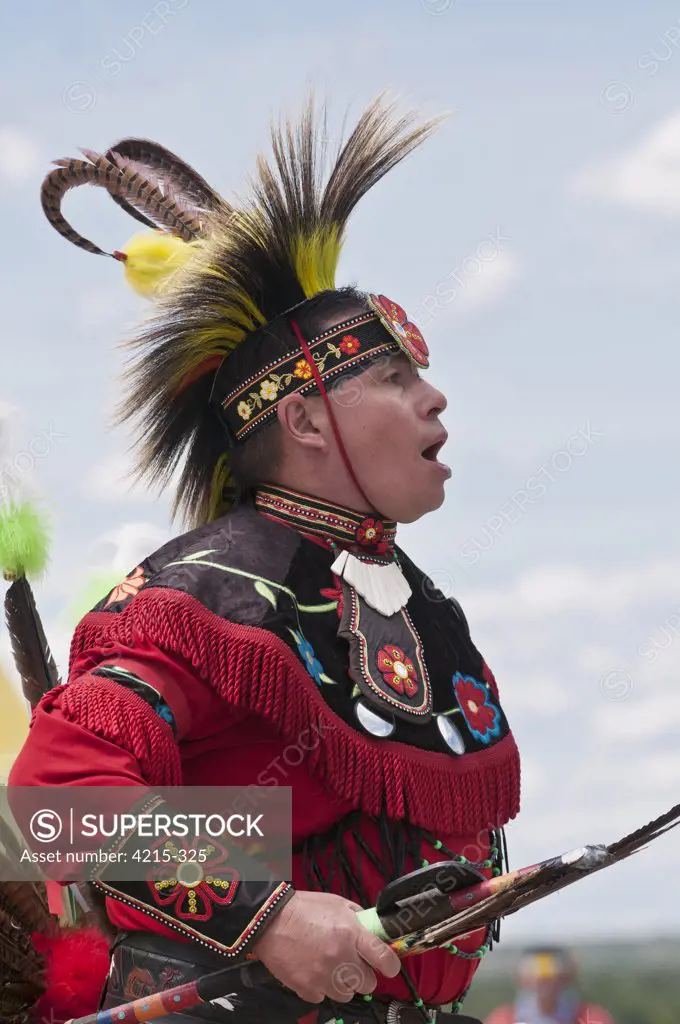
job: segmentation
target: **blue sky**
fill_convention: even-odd
[[[39,186],[52,158],[75,154],[79,146],[102,150],[126,134],[152,137],[179,152],[227,196],[239,190],[266,138],[270,115],[299,108],[310,85],[328,99],[335,126],[386,87],[429,114],[449,110],[452,115],[434,138],[364,200],[353,216],[339,279],[394,296],[423,327],[433,354],[433,373],[448,395],[449,460],[454,470],[445,507],[423,524],[402,530],[402,543],[438,583],[463,601],[476,641],[495,671],[525,757],[525,810],[509,832],[514,865],[586,842],[615,839],[678,800],[680,709],[680,556],[678,545],[677,281],[680,274],[680,11],[670,2],[489,3],[484,0],[378,0],[369,4],[222,4],[200,0],[124,1],[114,4],[13,5],[4,12],[0,74],[0,211],[4,242],[0,295],[3,311],[0,413],[6,460],[22,467],[20,483],[48,503],[54,526],[52,570],[39,590],[42,610],[62,662],[67,651],[70,603],[96,569],[128,570],[170,531],[167,500],[127,489],[118,479],[126,463],[126,437],[108,426],[123,356],[116,344],[147,310],[125,287],[119,266],[75,250],[48,228],[39,206]],[[666,876],[680,839],[674,834],[638,858],[521,914],[505,927],[508,938],[677,933],[678,880],[643,893],[637,874]],[[80,231],[111,250],[133,234],[132,223],[97,191],[68,197],[66,211]]]

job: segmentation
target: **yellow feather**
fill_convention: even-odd
[[[151,231],[135,235],[121,251],[125,256],[124,267],[127,281],[138,293],[147,298],[155,298],[168,286],[178,271],[185,267],[195,254],[196,248],[194,243],[188,243],[173,235],[162,231]]]
[[[219,458],[215,466],[211,482],[209,504],[207,514],[207,521],[211,522],[223,515],[228,509],[224,507],[225,489],[228,485],[233,487],[234,483],[228,453],[224,452]]]
[[[310,298],[321,291],[335,288],[335,276],[342,246],[342,240],[337,226],[333,225],[329,228],[318,229],[309,236],[299,238],[294,247],[293,257],[296,273],[306,297]]]

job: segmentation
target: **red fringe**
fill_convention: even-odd
[[[368,814],[377,815],[384,807],[389,818],[407,818],[416,825],[450,834],[470,835],[491,827],[500,827],[519,812],[520,771],[519,754],[511,733],[491,748],[459,758],[364,736],[349,726],[329,708],[311,677],[280,638],[262,628],[231,623],[209,611],[190,595],[163,588],[147,588],[120,613],[95,612],[85,616],[73,637],[70,661],[88,649],[109,642],[131,645],[140,634],[165,652],[179,654],[231,705],[267,718],[287,742],[296,743],[309,734],[310,725],[318,730],[322,740],[307,751],[301,743],[308,767],[329,790]],[[169,779],[162,785],[176,785],[176,767],[166,752],[164,764]],[[78,713],[86,714],[87,685],[82,686]],[[106,720],[106,701],[99,712]],[[158,775],[164,774],[157,759]]]
[[[35,1021],[62,1024],[69,1019],[82,1017],[96,1012],[109,967],[108,939],[97,929],[89,927],[64,930],[51,937],[37,932],[32,937],[33,945],[45,958],[46,963],[44,975],[45,992],[33,1007],[32,1014]]]
[[[76,721],[93,733],[114,742],[120,747],[133,754],[139,762],[143,777],[151,786],[178,786],[182,784],[182,770],[178,749],[167,727],[139,695],[104,677],[97,677],[97,686],[93,688],[89,674],[68,684],[61,693],[61,705],[64,716],[69,720]]]

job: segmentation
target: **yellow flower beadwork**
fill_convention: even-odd
[[[249,405],[246,401],[241,401],[237,407],[237,412],[240,417],[245,420],[249,419],[251,415],[251,409]]]
[[[294,374],[297,377],[304,380],[310,379],[313,375],[312,370],[307,359],[300,359],[295,363]]]

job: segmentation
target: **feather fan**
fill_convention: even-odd
[[[5,599],[5,616],[14,662],[21,679],[23,694],[32,707],[35,707],[43,695],[59,683],[58,671],[48,643],[36,605],[32,589],[26,578],[22,577],[13,582],[7,592]]]
[[[32,936],[36,932],[50,935],[54,933],[55,924],[49,912],[44,884],[36,883],[0,881],[0,1020],[5,1024],[27,1024],[36,1000],[45,992],[42,978],[45,964],[43,958],[33,945]],[[0,870],[3,876],[11,875],[11,861],[0,853]]]
[[[680,803],[667,812],[620,840],[609,845],[591,845],[482,883],[474,897],[464,891],[450,897],[452,912],[443,920],[428,927],[423,928],[396,942],[402,953],[424,952],[491,924],[587,876],[610,866],[641,850],[654,840],[680,824]],[[457,913],[453,907],[463,907]]]

